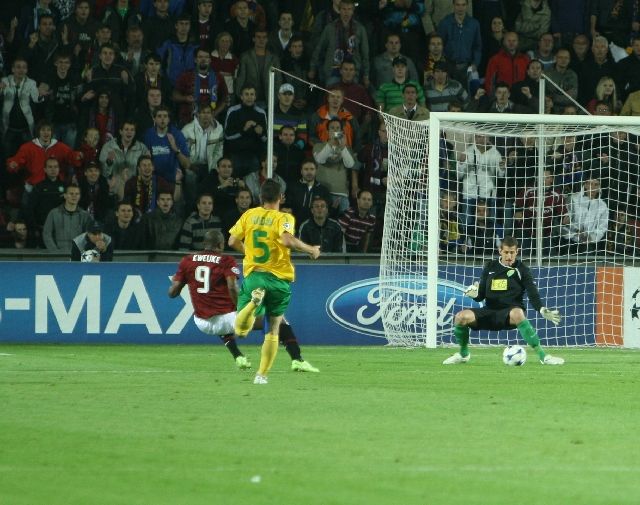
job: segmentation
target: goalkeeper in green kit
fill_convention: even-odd
[[[463,309],[454,316],[454,333],[456,340],[460,345],[460,351],[446,359],[443,364],[447,365],[467,363],[470,359],[468,347],[470,329],[479,330],[501,330],[517,328],[524,341],[534,349],[543,365],[564,365],[564,359],[546,354],[540,345],[539,338],[534,328],[526,317],[523,296],[526,290],[529,301],[544,318],[558,326],[561,319],[559,312],[544,307],[530,269],[517,258],[518,250],[518,241],[512,237],[505,237],[499,249],[499,258],[491,261],[485,266],[479,282],[475,282],[465,290],[465,294],[478,302],[485,300],[485,306],[481,308]]]

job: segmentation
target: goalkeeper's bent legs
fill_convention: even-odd
[[[454,318],[454,336],[457,342],[460,346],[460,355],[463,357],[469,356],[469,352],[468,348],[470,327],[476,320],[474,312],[468,309],[466,309],[457,313]]]
[[[460,346],[460,355],[464,357],[469,355],[468,345],[469,339],[469,333],[470,331],[468,326],[458,325],[456,324],[454,327],[454,334],[456,341]]]
[[[515,323],[524,341],[531,346],[541,360],[544,360],[544,351],[540,345],[540,338],[527,318],[526,318],[522,309],[512,309],[510,316],[513,323]],[[514,311],[520,311],[522,317],[522,321],[518,321],[520,314],[514,314]]]

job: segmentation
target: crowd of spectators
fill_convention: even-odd
[[[496,248],[503,236],[517,237],[525,255],[535,254],[539,242],[544,257],[563,255],[589,254],[637,256],[640,251],[640,223],[638,211],[640,207],[638,136],[634,139],[624,131],[598,134],[549,136],[544,140],[548,148],[541,152],[533,136],[515,137],[495,136],[477,133],[463,152],[456,153],[453,138],[443,139],[441,154],[441,184],[443,189],[440,200],[440,248],[442,253],[487,255]],[[542,199],[538,197],[538,159],[542,156],[544,160]],[[424,247],[419,241],[413,247]]]
[[[107,237],[110,249],[198,249],[208,228],[227,230],[244,211],[257,203],[260,185],[267,176],[267,106],[270,67],[285,70],[275,73],[273,171],[286,197],[283,207],[295,215],[299,234],[326,252],[376,252],[381,243],[387,179],[387,133],[376,109],[413,121],[428,119],[430,111],[536,113],[542,71],[559,86],[547,86],[545,114],[576,114],[581,106],[593,114],[640,115],[640,0],[280,0],[4,0],[0,20],[0,245],[13,248],[38,247],[57,252],[70,251],[77,237],[92,230]],[[514,233],[531,225],[535,183],[526,138],[516,146],[480,134],[460,145],[447,141],[442,219],[443,248],[479,252],[492,244],[492,226]],[[544,179],[554,213],[550,220],[566,229],[550,246],[575,251],[608,249],[606,236],[619,237],[629,226],[629,200],[605,166],[603,146],[582,149],[583,139],[572,139],[580,148],[580,178],[565,169],[574,155],[570,137],[547,153],[553,171]],[[608,139],[607,149],[617,141],[628,147],[628,164],[637,163],[637,139]],[[598,200],[599,216],[583,216],[580,209],[595,207],[588,200]],[[505,168],[518,165],[524,176],[515,183]],[[597,234],[577,224],[584,221],[599,228]],[[307,80],[327,89],[328,93],[307,84]],[[635,245],[623,240],[625,251]],[[520,235],[531,242],[530,231]]]

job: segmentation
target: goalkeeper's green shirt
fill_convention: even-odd
[[[524,293],[527,293],[529,301],[538,312],[543,305],[536,285],[530,270],[525,264],[518,260],[510,267],[504,265],[497,259],[487,263],[483,270],[480,281],[478,296],[475,301],[485,301],[485,306],[490,309],[502,309],[517,306],[526,311],[524,303]]]

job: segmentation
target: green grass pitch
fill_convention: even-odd
[[[365,505],[636,504],[640,502],[639,353],[620,349],[562,349],[554,352],[568,360],[564,367],[544,367],[529,353],[529,363],[518,369],[501,364],[501,348],[472,348],[472,361],[465,365],[445,367],[440,363],[452,350],[403,350],[379,347],[305,347],[305,357],[322,370],[320,374],[290,373],[288,356],[281,348],[267,386],[252,385],[253,372],[239,372],[223,346],[40,346],[0,345],[0,504],[5,505],[290,505]],[[258,347],[245,345],[245,352],[257,365]]]

